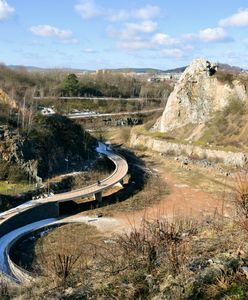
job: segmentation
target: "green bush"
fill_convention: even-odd
[[[38,176],[43,178],[48,176],[50,174],[58,171],[58,170],[67,166],[67,161],[71,162],[76,160],[81,161],[92,157],[94,151],[93,147],[95,144],[95,139],[80,126],[72,121],[72,120],[60,115],[56,115],[45,117],[40,115],[35,120],[34,125],[28,135],[29,144],[32,145],[27,154],[30,159],[38,160]]]
[[[0,180],[7,181],[8,181],[11,183],[18,183],[27,181],[28,176],[20,167],[20,166],[7,163],[8,162],[1,162],[0,165]]]

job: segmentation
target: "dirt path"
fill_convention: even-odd
[[[128,225],[127,226],[133,225],[138,226],[143,218],[150,220],[165,217],[171,220],[172,219],[178,217],[193,217],[198,219],[202,219],[208,216],[212,216],[217,213],[225,216],[229,216],[230,205],[226,203],[224,198],[217,198],[213,197],[210,193],[202,191],[198,189],[193,188],[179,181],[174,178],[168,173],[164,178],[167,185],[169,185],[171,193],[163,198],[159,203],[151,207],[146,208],[145,210],[132,212],[133,213],[117,213],[114,217],[118,220],[120,220]]]
[[[203,219],[209,216],[213,216],[217,213],[226,216],[230,216],[232,212],[232,207],[225,195],[225,186],[229,184],[230,179],[227,180],[224,176],[221,176],[213,170],[208,170],[193,166],[189,168],[182,168],[179,163],[163,158],[150,156],[148,160],[148,164],[152,170],[155,170],[163,180],[165,184],[170,191],[170,194],[162,197],[160,201],[156,204],[143,210],[131,212],[113,212],[113,218],[95,218],[92,222],[98,229],[106,233],[117,232],[121,232],[138,226],[144,218],[150,220],[165,217],[171,220],[176,217],[192,217],[198,219]]]
[[[169,186],[170,192],[169,196],[164,196],[158,203],[141,211],[137,211],[130,213],[117,213],[114,217],[122,222],[127,224],[127,226],[138,226],[143,218],[150,220],[165,217],[171,220],[176,217],[180,217],[184,218],[191,217],[198,219],[203,219],[209,216],[213,216],[217,213],[227,217],[231,215],[232,211],[231,205],[224,195],[214,196],[212,193],[206,192],[198,188],[191,187],[183,182],[179,179],[174,177],[173,174],[162,174],[159,175],[162,176],[165,182]]]

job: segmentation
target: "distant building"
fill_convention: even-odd
[[[162,82],[168,80],[172,80],[176,81],[179,80],[182,73],[165,73],[161,74],[158,74],[154,75],[146,80],[149,82]]]
[[[97,71],[96,69],[96,74],[108,74],[112,73],[112,70],[106,69],[98,69]]]

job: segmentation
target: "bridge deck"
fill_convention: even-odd
[[[96,183],[92,185],[76,190],[64,193],[58,194],[44,198],[36,200],[32,200],[25,203],[17,207],[0,214],[0,232],[1,230],[1,224],[19,213],[30,209],[36,206],[51,202],[63,202],[79,198],[84,198],[94,195],[103,191],[113,186],[122,180],[126,175],[128,171],[128,165],[125,159],[120,156],[116,154],[112,151],[108,150],[106,146],[100,143],[97,152],[105,155],[114,163],[116,167],[113,173],[107,178],[101,181],[100,186]]]

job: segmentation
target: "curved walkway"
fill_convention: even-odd
[[[13,281],[20,282],[24,282],[22,283],[28,282],[32,279],[31,278],[25,270],[23,270],[12,262],[9,256],[9,251],[14,242],[21,238],[24,235],[28,233],[38,229],[55,223],[57,219],[47,219],[39,221],[38,221],[28,225],[26,225],[17,229],[13,231],[12,231],[1,238],[0,243],[0,269],[3,274],[8,276],[7,278],[8,280],[12,279]]]
[[[69,192],[65,193],[57,194],[53,196],[37,200],[33,200],[23,204],[6,212],[0,214],[0,269],[0,273],[4,273],[11,276],[11,275],[15,278],[10,270],[9,265],[5,251],[8,246],[20,233],[18,230],[21,230],[21,227],[25,230],[33,229],[33,225],[36,223],[39,225],[41,223],[34,222],[27,225],[27,222],[24,222],[23,226],[19,226],[7,232],[2,233],[1,228],[6,222],[12,220],[10,219],[17,216],[21,213],[30,211],[38,206],[48,203],[56,203],[68,201],[79,198],[90,197],[88,196],[96,195],[120,182],[126,175],[128,171],[128,165],[125,159],[119,155],[115,154],[112,150],[103,143],[99,143],[99,145],[96,149],[98,153],[106,155],[115,165],[115,169],[113,173],[108,177],[101,181],[100,186],[96,183],[87,187]],[[44,215],[43,219],[47,219],[48,216]],[[42,221],[38,220],[42,223]]]
[[[83,188],[68,192],[64,193],[58,194],[41,199],[29,201],[17,207],[0,214],[0,237],[1,235],[1,225],[7,220],[15,215],[27,210],[31,209],[32,207],[47,203],[55,202],[60,203],[58,202],[63,202],[79,198],[86,198],[101,192],[113,186],[122,180],[126,175],[128,171],[128,165],[125,159],[119,155],[115,154],[112,150],[103,143],[99,143],[99,145],[96,149],[98,153],[106,155],[115,165],[115,169],[113,173],[108,177],[106,179],[102,180],[100,186],[96,183],[92,185]]]

